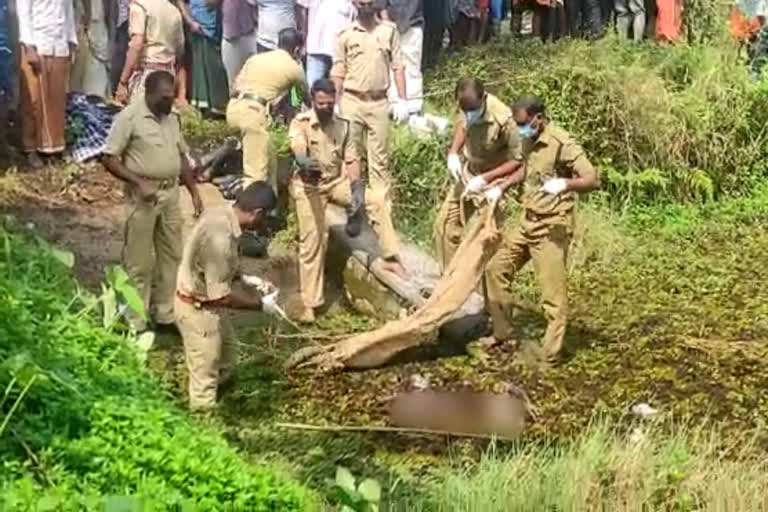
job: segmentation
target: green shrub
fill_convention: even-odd
[[[36,510],[42,498],[49,510],[102,510],[102,495],[134,496],[145,501],[146,511],[184,504],[204,510],[224,509],[273,511],[306,510],[313,507],[312,496],[305,489],[281,477],[266,467],[249,464],[230,448],[213,426],[198,426],[172,399],[160,383],[143,367],[130,340],[100,328],[98,319],[82,311],[94,299],[78,289],[67,269],[55,256],[28,236],[0,227],[0,388],[5,392],[0,401],[0,510]]]
[[[706,200],[722,193],[741,193],[764,175],[768,156],[768,134],[763,128],[766,122],[767,85],[750,83],[744,64],[737,59],[735,48],[726,42],[713,45],[623,45],[611,38],[596,42],[564,40],[554,45],[502,40],[488,47],[470,49],[457,58],[445,61],[428,81],[430,92],[446,91],[435,96],[433,105],[444,112],[456,111],[450,90],[461,75],[475,75],[488,82],[488,89],[510,103],[522,94],[533,93],[541,96],[548,105],[550,116],[574,135],[585,147],[591,159],[599,166],[603,180],[613,202],[619,205],[655,202],[659,200]]]

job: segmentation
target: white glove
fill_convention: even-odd
[[[408,104],[406,100],[398,99],[392,106],[393,119],[397,122],[406,122],[410,116],[408,108]]]
[[[278,292],[275,291],[271,293],[261,297],[262,304],[262,312],[275,316],[281,316],[282,311],[277,303]]]
[[[448,155],[447,162],[447,166],[450,174],[456,182],[460,181],[462,165],[459,157],[457,153],[452,153]]]
[[[553,195],[557,195],[565,191],[567,187],[567,183],[566,179],[562,178],[552,178],[543,184],[541,190],[549,194]]]
[[[240,277],[243,283],[249,286],[257,288],[262,288],[266,286],[266,281],[257,276],[244,274]]]
[[[490,202],[496,201],[500,199],[502,195],[502,190],[498,187],[494,187],[485,191],[484,195],[486,199]]]
[[[487,186],[487,182],[485,180],[482,176],[478,175],[471,178],[467,183],[465,187],[468,192],[478,193]]]

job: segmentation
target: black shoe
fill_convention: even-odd
[[[156,323],[154,330],[156,334],[170,335],[181,336],[181,334],[177,327],[175,323]]]

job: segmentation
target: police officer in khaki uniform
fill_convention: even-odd
[[[392,263],[389,269],[404,274],[403,269],[397,261],[399,242],[391,218],[391,176],[389,168],[389,120],[390,104],[387,98],[392,70],[399,98],[391,107],[396,121],[405,121],[408,117],[403,59],[397,28],[393,23],[379,19],[374,0],[354,0],[358,13],[357,20],[339,33],[332,68],[330,75],[337,87],[341,114],[352,123],[351,139],[361,150],[364,135],[367,141],[368,183],[366,198],[371,221],[379,237],[379,242],[384,254],[384,259]]]
[[[486,269],[488,293],[498,298],[489,308],[493,322],[493,337],[498,342],[510,340],[512,336],[509,320],[512,314],[512,303],[508,290],[516,274],[527,261],[532,260],[541,288],[543,309],[548,323],[543,342],[544,355],[551,361],[557,359],[562,348],[567,322],[567,254],[574,224],[574,212],[578,192],[589,192],[600,185],[597,173],[580,146],[562,129],[547,119],[542,101],[535,97],[524,97],[513,106],[513,115],[523,141],[524,168],[511,173],[497,173],[490,178],[502,180],[495,193],[500,195],[523,178],[522,213],[519,224],[505,229],[501,246],[488,265]]]
[[[314,322],[316,310],[324,304],[323,288],[325,259],[328,241],[328,227],[325,221],[325,212],[328,201],[348,207],[352,215],[362,207],[364,186],[360,178],[360,166],[355,144],[351,143],[349,136],[349,122],[334,115],[334,106],[336,99],[336,90],[332,81],[322,78],[313,85],[311,93],[313,104],[312,110],[296,116],[290,125],[289,136],[299,170],[294,176],[291,185],[291,192],[295,201],[299,227],[299,275],[301,292],[304,308],[299,320],[306,323]]]
[[[183,338],[189,377],[189,403],[192,410],[208,410],[215,405],[219,379],[228,377],[237,361],[236,337],[228,316],[228,309],[261,310],[272,313],[276,298],[276,291],[262,297],[252,297],[232,290],[232,283],[237,275],[239,266],[238,240],[242,229],[263,230],[267,212],[275,207],[276,199],[272,188],[264,182],[254,182],[240,193],[234,205],[210,209],[203,213],[187,238],[178,272],[175,302],[176,321]]]
[[[269,118],[269,106],[279,101],[295,85],[305,86],[306,81],[304,72],[299,61],[303,44],[302,35],[294,29],[288,28],[279,32],[279,49],[254,55],[248,59],[237,76],[232,87],[232,98],[227,107],[226,117],[229,125],[240,130],[243,144],[244,186],[254,181],[260,180],[267,181],[276,189],[277,161],[275,151],[270,147],[268,130]]]
[[[202,212],[202,203],[196,187],[193,170],[189,167],[187,157],[188,148],[181,133],[179,115],[172,110],[174,98],[174,76],[167,71],[155,71],[147,77],[145,85],[145,98],[133,102],[115,117],[105,149],[103,162],[108,170],[127,184],[127,194],[132,202],[133,210],[126,222],[122,260],[127,273],[143,298],[148,311],[154,305],[154,318],[159,326],[172,326],[174,321],[173,304],[176,271],[181,255],[182,216],[179,204],[179,190],[178,183],[180,174],[191,196],[196,214]],[[146,321],[130,314],[129,320],[133,328],[139,331],[147,328]]]
[[[463,230],[463,221],[470,219],[480,198],[470,195],[482,192],[493,179],[491,173],[505,176],[521,167],[521,143],[511,110],[496,97],[486,92],[481,81],[472,77],[464,77],[456,84],[455,96],[462,111],[457,119],[455,135],[450,149],[447,164],[450,173],[455,182],[439,211],[434,225],[435,246],[439,264],[444,269],[452,258],[461,241]]]

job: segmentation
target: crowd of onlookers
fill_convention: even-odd
[[[356,13],[352,0],[0,0],[0,115],[4,121],[9,104],[18,112],[16,118],[22,120],[19,145],[31,167],[41,167],[43,157],[60,153],[65,147],[65,115],[68,91],[77,91],[125,104],[142,91],[143,80],[150,71],[161,69],[173,72],[177,78],[177,103],[193,105],[208,115],[224,115],[231,87],[240,68],[251,54],[277,49],[279,31],[293,27],[304,35],[304,62],[308,85],[329,74],[338,32],[353,20]],[[442,50],[483,42],[508,28],[515,36],[554,40],[562,36],[597,38],[615,28],[621,37],[640,39],[646,36],[672,42],[680,37],[682,0],[378,0],[380,15],[396,24],[404,57],[410,111],[420,111],[422,102],[421,70],[434,64]],[[0,121],[3,131],[8,123]]]

